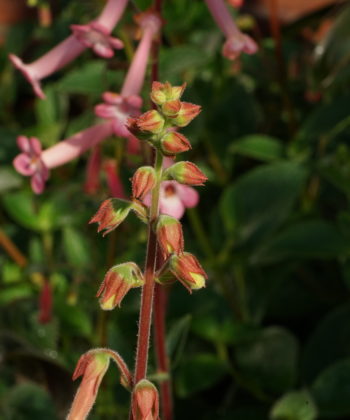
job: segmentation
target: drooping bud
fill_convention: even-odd
[[[184,241],[182,228],[181,224],[178,220],[173,217],[166,215],[160,215],[156,226],[156,230],[158,242],[165,256],[168,256],[174,253],[177,254],[183,252],[184,246]]]
[[[181,102],[181,107],[176,117],[172,119],[172,124],[176,126],[183,127],[187,126],[201,111],[201,106],[190,103],[185,102]]]
[[[207,279],[207,275],[199,263],[197,259],[193,254],[186,252],[179,255],[172,255],[169,260],[168,266],[172,274],[190,291],[198,289],[205,287],[205,280]]]
[[[120,381],[122,385],[128,389],[132,389],[133,383],[132,376],[125,362],[119,354],[109,349],[100,348],[89,351],[80,357],[73,375],[73,380],[77,379],[79,376],[83,376],[82,381],[78,389],[67,417],[67,420],[85,420],[87,417],[96,399],[97,393],[102,380],[109,366],[110,358],[117,364],[121,377]]]
[[[144,283],[143,275],[139,267],[134,262],[127,262],[113,267],[107,272],[103,281],[97,293],[97,297],[100,297],[99,301],[100,305],[103,310],[111,310],[120,305],[123,298],[130,289],[142,286]]]
[[[181,86],[173,86],[168,82],[164,83],[164,84],[156,81],[152,83],[151,99],[155,104],[159,105],[163,105],[165,102],[179,100],[181,97],[186,87],[186,82]]]
[[[182,184],[191,185],[203,185],[207,178],[203,173],[196,165],[191,162],[185,161],[180,162],[176,163],[170,167],[165,171],[164,176],[167,179],[173,179]]]
[[[173,118],[177,117],[181,108],[181,102],[178,100],[173,100],[164,103],[161,108],[164,115],[168,117]]]
[[[133,391],[132,396],[132,411],[134,420],[159,420],[159,399],[158,392],[156,388],[151,382],[146,379],[143,379],[137,383]]]
[[[108,368],[110,357],[105,353],[92,350],[81,356],[73,375],[73,380],[77,379],[80,375],[84,376],[73,401],[72,406],[66,420],[82,420],[86,419],[92,407],[95,402],[100,384]]]
[[[143,199],[146,194],[152,190],[156,183],[156,176],[154,168],[150,166],[139,167],[135,173],[132,179],[132,187],[133,197]]]
[[[161,149],[164,155],[168,156],[172,156],[176,154],[184,152],[191,149],[191,145],[186,137],[179,133],[174,131],[175,132],[169,132],[164,136],[160,140]]]
[[[92,218],[89,223],[99,223],[98,232],[105,230],[103,236],[109,233],[121,224],[125,219],[128,215],[133,206],[133,203],[125,200],[115,198],[111,198],[104,201],[97,212]]]

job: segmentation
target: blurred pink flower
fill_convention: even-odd
[[[104,58],[109,58],[113,57],[114,53],[114,49],[120,49],[124,47],[122,41],[109,35],[109,31],[101,24],[97,22],[92,22],[85,25],[71,25],[71,28],[75,37],[86,47],[92,49],[94,53]]]
[[[45,182],[49,176],[49,169],[62,165],[74,159],[79,156],[88,149],[96,145],[103,140],[113,134],[113,131],[111,122],[106,122],[91,127],[72,136],[43,151],[42,152],[40,141],[34,137],[28,138],[24,136],[19,136],[17,140],[18,146],[23,152],[16,157],[13,162],[15,168],[20,174],[32,177],[31,184],[33,191],[38,194],[42,193],[45,186]]]
[[[106,176],[107,183],[111,196],[115,198],[126,198],[123,185],[120,177],[117,170],[117,163],[114,159],[109,159],[104,162],[103,167],[103,171],[105,172]]]
[[[258,48],[257,44],[250,36],[243,33],[239,29],[233,19],[223,0],[205,0],[209,10],[217,24],[226,37],[226,41],[223,47],[222,52],[225,57],[231,60],[235,59],[243,52],[247,54],[253,54],[257,52]]]
[[[93,195],[100,189],[100,180],[99,176],[102,164],[101,151],[99,145],[92,148],[88,158],[86,169],[84,188],[85,193]]]
[[[40,81],[57,71],[68,64],[76,58],[89,46],[98,54],[107,57],[111,56],[111,47],[120,48],[122,45],[121,41],[115,39],[109,36],[115,26],[120,19],[126,7],[128,0],[108,0],[107,3],[101,13],[94,22],[86,25],[73,25],[73,34],[68,37],[51,50],[36,60],[29,64],[25,64],[20,58],[13,54],[8,55],[10,60],[17,69],[21,71],[24,76],[32,86],[35,94],[41,99],[45,99],[45,95],[41,87]]]
[[[160,189],[159,210],[161,214],[165,214],[176,218],[181,219],[186,209],[195,207],[199,201],[199,194],[194,188],[181,184],[175,181],[162,181]],[[175,162],[170,158],[164,158],[164,169],[170,166]],[[149,207],[151,203],[151,192],[144,197],[143,202]]]

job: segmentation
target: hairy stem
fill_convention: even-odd
[[[152,199],[150,211],[150,217],[148,229],[148,240],[146,261],[144,277],[145,277],[145,284],[142,289],[141,303],[136,357],[135,378],[135,383],[146,377],[147,371],[150,331],[152,316],[153,299],[155,282],[154,277],[157,253],[157,238],[154,229],[154,224],[158,216],[159,208],[159,201],[160,185],[162,173],[162,168],[163,156],[157,149],[155,162],[156,180],[156,184],[152,192]]]

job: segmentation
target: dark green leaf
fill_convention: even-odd
[[[309,393],[305,391],[294,391],[296,392],[291,392],[284,395],[273,405],[270,415],[270,420],[315,420],[317,417],[317,410],[315,404],[312,399]]]
[[[279,140],[268,136],[256,134],[257,135],[249,135],[234,141],[230,148],[230,152],[234,153],[264,161],[271,161],[281,159],[283,155],[283,146]]]

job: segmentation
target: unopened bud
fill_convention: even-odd
[[[170,167],[165,171],[164,176],[168,179],[173,179],[182,184],[190,185],[195,186],[203,185],[207,178],[203,173],[196,165],[191,162],[185,161],[180,162],[176,163]]]
[[[125,219],[128,215],[133,206],[131,202],[125,200],[114,198],[116,199],[111,198],[104,201],[97,212],[92,218],[89,223],[99,223],[98,232],[105,230],[103,236],[109,233],[121,224]]]
[[[182,227],[180,222],[176,218],[166,215],[160,215],[157,223],[156,230],[158,242],[165,256],[168,256],[174,253],[177,254],[183,252],[184,246],[184,241]]]
[[[181,102],[178,100],[172,100],[174,101],[169,101],[164,103],[161,108],[164,115],[168,117],[175,118],[178,114],[181,108]]]
[[[150,166],[139,167],[135,173],[132,179],[132,187],[133,197],[143,199],[146,194],[152,190],[156,183],[156,176],[154,168]]]
[[[139,267],[134,262],[127,262],[113,267],[108,271],[97,293],[97,297],[100,297],[99,301],[100,305],[103,310],[111,310],[120,305],[123,298],[130,289],[142,286],[144,283],[143,275]]]
[[[168,156],[172,156],[176,154],[184,152],[191,149],[191,145],[185,136],[179,133],[175,132],[169,132],[164,136],[160,140],[161,149],[164,154]]]
[[[207,275],[199,263],[197,259],[193,254],[186,252],[179,255],[172,255],[169,260],[169,268],[172,274],[190,291],[198,289],[205,287],[205,280],[207,279]]]
[[[159,399],[158,392],[155,386],[149,381],[145,379],[143,379],[137,383],[133,391],[132,396],[132,412],[134,420],[159,420]]]
[[[182,94],[186,86],[186,82],[181,86],[173,86],[168,82],[164,83],[164,84],[156,81],[152,83],[151,99],[155,104],[159,105],[163,105],[165,102],[178,100],[181,98]]]
[[[181,102],[181,107],[176,117],[172,119],[172,124],[176,126],[183,127],[187,126],[200,112],[201,110],[201,106],[190,103],[185,102]]]

